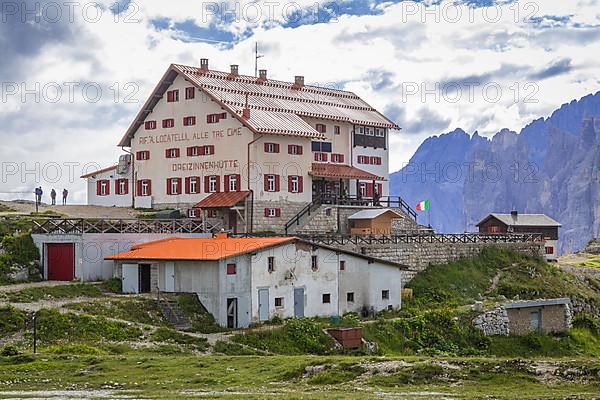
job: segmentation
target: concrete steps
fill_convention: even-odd
[[[162,313],[169,322],[178,330],[185,330],[191,328],[191,322],[185,315],[180,308],[177,299],[171,298],[162,298],[158,300],[158,305]]]

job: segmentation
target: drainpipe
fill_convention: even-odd
[[[131,207],[135,209],[135,198],[137,186],[137,181],[135,173],[135,159],[134,154],[130,151],[125,149],[124,145],[123,147],[121,147],[122,151],[126,152],[126,153],[130,154],[131,158],[132,174],[131,172],[132,183],[131,181],[132,188],[131,193],[132,197],[131,202],[132,200]]]

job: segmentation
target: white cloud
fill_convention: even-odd
[[[466,6],[459,6],[462,19],[449,21],[457,15],[447,3],[420,9],[412,3],[382,5],[382,15],[342,16],[333,22],[289,28],[278,26],[267,29],[262,22],[242,21],[220,27],[238,34],[252,27],[253,36],[232,46],[222,48],[206,43],[184,43],[168,30],[157,31],[149,21],[163,17],[174,22],[194,21],[199,27],[208,27],[208,20],[189,1],[144,1],[133,17],[140,22],[125,23],[122,13],[118,21],[106,11],[97,23],[86,22],[78,13],[75,23],[69,24],[71,39],[48,41],[36,52],[26,55],[26,62],[19,64],[20,80],[30,86],[35,83],[96,82],[103,88],[102,100],[92,104],[76,94],[74,102],[36,103],[11,97],[0,110],[0,120],[9,121],[0,128],[3,141],[11,145],[0,147],[0,158],[12,166],[23,163],[76,162],[81,166],[92,161],[104,166],[114,162],[119,152],[116,144],[170,62],[197,64],[200,57],[209,57],[212,68],[227,69],[229,64],[238,63],[242,73],[252,74],[254,67],[253,52],[254,42],[259,41],[265,57],[259,61],[273,79],[291,80],[296,73],[305,75],[307,81],[340,86],[354,91],[379,110],[395,105],[405,109],[405,118],[424,118],[433,111],[438,121],[450,121],[446,130],[457,128],[490,136],[504,127],[517,131],[533,118],[544,116],[563,103],[598,90],[598,63],[596,55],[600,54],[599,25],[600,9],[596,1],[538,2],[533,9],[511,3],[495,8],[469,10]],[[412,132],[405,130],[392,137],[393,171],[407,161],[424,138],[441,132]],[[454,103],[450,94],[439,97],[422,91],[450,81],[461,85],[464,94]],[[570,70],[532,83],[530,76],[561,60],[570,60]],[[35,186],[39,180],[10,176],[2,176],[0,192]],[[522,19],[534,11],[536,16],[570,17],[542,28]],[[69,186],[77,201],[84,201],[84,181],[75,178],[75,182],[59,181],[56,185]],[[502,90],[502,96],[495,102],[485,99],[481,86],[491,82]],[[140,89],[135,96],[139,103],[123,103],[123,86],[132,82]],[[481,80],[472,102],[462,80],[470,77]],[[116,105],[111,87],[117,84],[122,89]],[[403,90],[417,85],[416,93],[403,96]],[[301,7],[311,7],[315,2],[302,0]],[[102,3],[107,7],[114,2],[106,0]],[[409,126],[427,126],[426,122]],[[495,21],[498,9],[502,16]]]

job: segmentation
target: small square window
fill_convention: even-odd
[[[389,290],[383,290],[382,293],[382,300],[389,300]]]
[[[347,302],[349,303],[353,303],[354,301],[354,292],[348,292],[347,295]]]
[[[339,264],[340,270],[340,271],[344,271],[345,270],[345,266],[346,266],[345,260],[340,260]]]
[[[236,264],[234,263],[229,263],[231,264],[227,264],[227,275],[235,275],[236,273]]]
[[[331,295],[329,294],[323,294],[322,296],[322,300],[323,304],[327,304],[331,303]]]
[[[268,272],[271,273],[275,271],[275,257],[273,256],[269,256],[267,262],[268,260]]]
[[[340,127],[340,126],[335,125],[334,128],[334,133],[335,135],[339,135],[341,130]]]
[[[278,308],[283,308],[284,306],[284,298],[282,297],[276,297],[275,300],[275,307]]]
[[[311,258],[311,267],[313,271],[319,270],[318,269],[318,256],[316,255],[312,255]]]

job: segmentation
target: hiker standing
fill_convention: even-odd
[[[65,188],[62,193],[62,205],[66,205],[67,204],[68,190]]]
[[[54,188],[53,187],[50,193],[51,199],[51,203],[52,205],[56,205],[56,196],[57,194]]]

